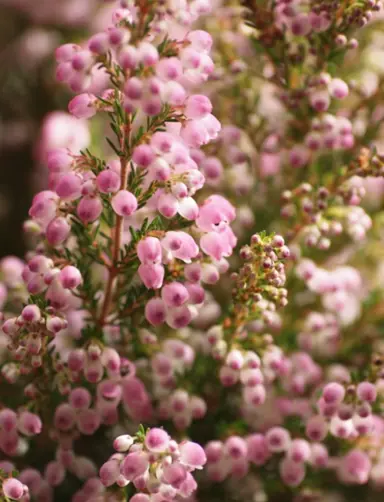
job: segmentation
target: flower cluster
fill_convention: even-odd
[[[90,18],[85,24],[78,10],[70,26],[84,26],[75,43],[67,39],[56,51],[56,76],[64,92],[70,92],[68,112],[54,111],[45,118],[36,149],[38,160],[47,167],[47,182],[33,198],[24,230],[31,247],[23,259],[7,256],[0,261],[0,450],[5,460],[0,463],[0,501],[146,502],[239,500],[299,502],[349,500],[349,485],[361,485],[361,500],[376,500],[375,491],[384,489],[384,446],[383,245],[384,156],[381,152],[384,72],[375,55],[382,48],[380,0],[321,1],[315,0],[244,1],[236,0],[94,0],[85,11]],[[43,1],[40,20],[52,20]],[[28,0],[21,1],[18,7],[32,13]]]
[[[116,483],[120,486],[124,486],[132,481],[138,493],[131,498],[131,502],[147,502],[151,500],[161,499],[172,500],[179,497],[185,498],[190,496],[196,489],[197,485],[191,473],[197,469],[201,469],[206,462],[206,456],[202,447],[196,443],[186,441],[179,444],[170,438],[164,430],[157,428],[152,428],[145,433],[141,432],[136,438],[126,435],[117,437],[114,442],[114,446],[118,453],[114,454],[100,469],[100,478],[105,487]]]

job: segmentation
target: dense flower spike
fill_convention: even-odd
[[[38,19],[39,24],[58,22],[76,31],[77,44],[70,40],[55,51],[57,80],[71,92],[67,112],[52,112],[44,121],[36,151],[39,163],[47,165],[48,181],[32,201],[24,228],[32,247],[23,260],[10,256],[0,260],[0,300],[2,393],[0,411],[0,499],[49,502],[63,498],[77,502],[146,502],[236,500],[261,502],[269,500],[334,502],[350,499],[350,485],[359,485],[358,497],[374,501],[384,487],[383,441],[384,353],[382,338],[383,270],[383,194],[384,156],[382,152],[383,82],[380,0],[342,2],[309,0],[248,1],[232,0],[63,0],[56,5],[43,0],[33,9],[30,0],[6,1]],[[112,442],[115,453],[107,456]]]

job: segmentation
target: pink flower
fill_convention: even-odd
[[[67,238],[70,232],[71,228],[69,223],[67,219],[63,217],[57,217],[50,221],[47,227],[46,232],[46,236],[47,240],[52,246],[56,246],[62,244]]]
[[[61,463],[57,461],[52,461],[47,464],[44,472],[44,476],[47,482],[52,486],[58,486],[64,481],[66,472],[65,469]]]
[[[199,215],[196,222],[199,228],[207,232],[214,231],[218,231],[223,228],[234,220],[236,215],[234,207],[223,197],[218,195],[211,195],[200,207]]]
[[[184,285],[178,282],[173,282],[165,285],[162,289],[161,295],[163,300],[168,307],[178,307],[184,304],[188,300],[189,296],[188,290],[186,289]]]
[[[192,95],[187,99],[184,113],[188,119],[198,119],[202,118],[206,116],[212,112],[212,105],[210,101],[206,96],[202,95]]]
[[[72,266],[66,266],[60,271],[59,275],[59,279],[63,287],[67,289],[73,289],[79,286],[82,282],[82,277],[80,271],[76,267]]]
[[[269,449],[265,437],[261,434],[252,434],[246,438],[247,446],[247,455],[248,459],[256,465],[263,465],[267,461],[270,456]]]
[[[265,436],[268,448],[272,452],[279,452],[288,450],[291,441],[289,432],[285,429],[281,427],[273,427],[268,430]]]
[[[155,453],[161,453],[167,450],[169,443],[170,439],[168,434],[162,429],[156,428],[152,428],[147,432],[145,439],[145,444],[148,450]]]
[[[141,240],[140,240],[137,246],[137,254],[139,259],[142,264],[158,264],[161,262],[162,254],[161,244],[158,238],[152,237],[147,237]]]
[[[141,264],[138,269],[138,273],[145,286],[149,289],[158,289],[162,287],[165,272],[164,267],[160,264]]]
[[[185,305],[179,307],[173,308],[167,311],[166,320],[167,324],[171,327],[175,329],[179,329],[185,327],[190,323],[193,318],[191,308]]]
[[[120,216],[127,217],[136,211],[138,205],[136,197],[130,192],[126,190],[121,190],[115,194],[111,201],[112,207],[116,213]]]
[[[16,413],[12,410],[7,408],[0,411],[0,425],[1,429],[8,433],[16,429],[17,423],[17,417]]]
[[[77,118],[83,118],[88,119],[95,115],[97,111],[96,108],[97,99],[94,95],[87,93],[82,94],[78,95],[70,101],[68,108],[70,113]]]
[[[99,472],[100,478],[104,486],[111,486],[116,482],[120,475],[120,465],[117,459],[113,459],[108,461],[102,465]]]
[[[103,193],[114,193],[118,191],[120,187],[120,176],[116,172],[111,169],[105,169],[99,173],[96,179],[96,183],[99,190]]]
[[[351,484],[364,484],[368,481],[371,469],[371,462],[367,454],[360,450],[356,449],[349,452],[341,461],[338,473],[342,481]]]
[[[86,224],[90,223],[98,219],[102,212],[103,208],[101,200],[97,197],[92,197],[86,196],[81,199],[77,207],[77,213],[82,222]]]
[[[213,258],[218,261],[225,257],[229,257],[232,253],[233,249],[237,242],[237,240],[231,228],[227,227],[227,228],[220,232],[213,231],[206,234],[201,237],[200,242],[200,247],[205,253]]]
[[[131,481],[145,473],[149,467],[149,463],[147,455],[143,452],[135,452],[127,455],[122,463],[121,468],[121,472],[125,478]]]
[[[326,403],[331,404],[338,404],[342,402],[344,398],[345,394],[345,390],[343,386],[337,382],[333,382],[326,385],[323,390],[323,398]]]
[[[156,73],[158,77],[165,81],[172,80],[177,80],[182,74],[183,70],[181,61],[175,57],[166,58],[162,59],[157,63],[156,68]]]
[[[163,476],[165,482],[173,486],[174,488],[179,489],[186,478],[187,472],[184,466],[178,463],[173,463],[164,469]]]
[[[149,145],[144,145],[144,144],[138,146],[134,149],[132,159],[138,166],[147,168],[147,167],[151,164],[155,157],[154,153],[152,149]]]
[[[377,392],[376,388],[372,383],[368,382],[362,382],[358,384],[356,393],[357,393],[358,398],[363,401],[372,402],[376,401],[377,396]]]
[[[31,436],[36,435],[41,433],[42,427],[42,423],[40,417],[37,415],[27,411],[25,411],[20,414],[18,421],[18,428],[21,432],[27,436]]]
[[[332,79],[329,85],[329,91],[332,97],[336,98],[337,99],[343,99],[348,96],[349,92],[349,89],[347,84],[342,80],[338,78],[333,78],[335,79]]]
[[[3,492],[6,497],[8,497],[13,500],[20,500],[22,497],[25,491],[25,487],[24,486],[18,479],[14,478],[8,478],[3,482],[2,487]]]
[[[166,316],[166,310],[164,302],[158,298],[153,298],[146,304],[145,311],[145,316],[149,323],[155,326],[159,325],[165,322]]]
[[[201,469],[205,464],[207,460],[206,455],[203,448],[199,444],[189,441],[187,441],[180,444],[179,448],[180,452],[180,463],[192,469]]]
[[[283,482],[289,486],[294,487],[298,486],[305,478],[305,468],[304,464],[300,463],[294,462],[287,458],[284,458],[280,464],[280,474]]]
[[[180,231],[168,231],[161,242],[163,246],[173,257],[181,260],[186,263],[190,263],[192,259],[198,255],[199,249],[193,238],[188,234],[184,232]]]

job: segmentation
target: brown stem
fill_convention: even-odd
[[[116,223],[114,229],[112,230],[113,238],[112,263],[108,268],[108,279],[102,308],[99,320],[99,325],[102,326],[104,325],[109,312],[112,301],[114,281],[118,273],[118,265],[123,227],[124,220],[122,216],[116,214]],[[120,189],[125,190],[127,185],[128,173],[128,163],[125,158],[121,158],[121,178]]]

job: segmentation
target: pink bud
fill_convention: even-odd
[[[31,436],[35,435],[40,434],[42,428],[42,424],[41,420],[37,415],[30,412],[25,411],[20,414],[18,422],[18,427],[20,431],[27,436]]]
[[[94,58],[94,57],[90,51],[86,50],[82,50],[75,53],[71,60],[73,69],[77,71],[82,71],[87,69],[93,64]]]
[[[289,486],[294,487],[298,486],[305,478],[305,468],[304,464],[300,463],[294,462],[287,458],[284,458],[280,464],[280,474],[283,482]]]
[[[226,363],[231,369],[236,370],[240,370],[243,365],[244,361],[243,355],[242,355],[241,351],[234,349],[229,352],[226,358]]]
[[[203,303],[205,299],[205,291],[203,287],[197,284],[191,283],[186,283],[185,286],[188,292],[189,296],[189,300],[190,304],[199,305],[203,304]]]
[[[193,313],[192,307],[186,306],[188,305],[184,305],[180,307],[175,307],[169,310],[168,309],[166,320],[167,324],[174,329],[180,329],[187,326],[191,322],[192,318],[192,311]]]
[[[246,438],[247,446],[247,454],[248,460],[257,465],[261,465],[265,464],[270,455],[266,439],[262,434],[252,434]]]
[[[80,197],[81,194],[82,180],[77,174],[73,173],[67,173],[60,177],[59,181],[56,185],[56,192],[58,196],[62,199],[67,200],[74,200]]]
[[[0,411],[0,425],[1,429],[8,433],[16,429],[17,423],[17,417],[16,413],[12,410],[6,408]]]
[[[139,476],[143,475],[147,471],[149,464],[147,455],[143,452],[135,452],[127,455],[122,463],[121,468],[121,473],[128,480],[132,481]]]
[[[165,271],[163,265],[159,264],[141,264],[138,269],[138,273],[145,286],[149,289],[157,289],[162,288]]]
[[[164,303],[160,298],[153,298],[146,304],[145,311],[145,316],[149,323],[155,326],[162,324],[165,320],[166,316],[166,311]]]
[[[177,198],[173,195],[169,193],[163,192],[160,196],[157,201],[157,208],[160,213],[166,218],[173,218],[177,213],[179,208],[179,204]]]
[[[155,156],[152,148],[148,145],[143,144],[136,147],[133,152],[132,159],[138,166],[147,168],[152,162],[154,160]]]
[[[359,399],[363,401],[372,402],[376,401],[377,396],[377,392],[376,388],[372,383],[368,382],[362,382],[358,384],[357,388],[356,393]]]
[[[140,240],[137,246],[137,254],[139,259],[141,263],[146,264],[157,264],[161,262],[162,254],[161,245],[159,239],[152,237],[147,237],[141,240]]]
[[[362,451],[356,449],[349,452],[342,460],[339,470],[339,475],[343,481],[348,483],[355,484],[363,484],[367,483],[371,469],[371,462],[367,454]]]
[[[83,197],[77,207],[77,213],[82,222],[86,224],[90,223],[96,220],[100,215],[102,213],[103,207],[101,200],[97,197],[91,197],[87,196]]]
[[[337,99],[343,99],[348,96],[349,92],[349,89],[347,84],[342,80],[338,78],[333,78],[335,79],[332,79],[329,85],[329,91],[332,97],[336,98]]]
[[[137,100],[141,99],[143,92],[143,83],[140,79],[136,77],[132,77],[125,83],[124,90],[124,94],[131,100]]]
[[[73,289],[79,286],[82,282],[82,277],[80,271],[76,267],[72,266],[66,266],[59,272],[59,279],[62,285],[66,289]]]
[[[205,449],[205,453],[209,464],[218,462],[223,458],[224,452],[224,447],[222,442],[220,441],[211,441],[206,444]]]
[[[73,389],[70,394],[68,400],[70,405],[75,409],[80,409],[89,408],[92,399],[91,395],[87,389],[80,387]]]
[[[114,484],[117,480],[120,475],[120,466],[118,460],[113,459],[103,464],[100,469],[99,474],[101,480],[104,486],[110,486]]]
[[[117,437],[114,441],[113,446],[116,451],[121,452],[127,452],[134,442],[133,438],[129,435],[122,435]]]
[[[180,455],[180,463],[192,469],[201,469],[205,464],[207,460],[206,455],[203,448],[198,444],[190,441],[186,441],[181,443],[179,447]]]
[[[158,77],[165,81],[172,80],[176,80],[180,78],[183,72],[182,63],[178,58],[174,57],[169,57],[171,58],[166,58],[162,59],[157,63],[156,68],[156,73]]]
[[[309,16],[305,13],[299,13],[293,17],[291,24],[291,30],[294,35],[299,36],[304,36],[309,34],[311,30],[311,25]]]
[[[70,352],[68,356],[68,367],[73,371],[81,371],[84,365],[85,358],[85,354],[83,349],[75,349],[71,351]]]
[[[149,451],[156,453],[162,453],[166,451],[168,447],[170,439],[168,434],[162,429],[158,428],[152,428],[146,435],[145,441],[145,445]]]
[[[322,441],[326,436],[328,431],[328,427],[325,418],[320,415],[311,417],[307,422],[306,427],[306,434],[308,438],[314,441]]]
[[[141,62],[144,66],[152,66],[156,64],[159,58],[159,55],[157,50],[155,46],[148,42],[141,42],[138,48],[138,52],[139,58]]]
[[[111,169],[105,169],[99,173],[96,179],[96,183],[98,188],[100,192],[105,193],[114,193],[118,191],[120,187],[121,182],[120,177],[116,172]]]
[[[271,452],[277,452],[286,451],[289,447],[291,442],[289,432],[285,429],[281,427],[273,427],[267,431],[266,436],[266,440],[268,447]]]
[[[77,418],[77,425],[79,430],[82,434],[89,435],[93,435],[99,427],[101,423],[101,418],[99,414],[96,410],[91,409],[83,409],[78,413]]]
[[[67,171],[70,167],[73,161],[73,159],[70,153],[67,149],[63,148],[57,148],[52,150],[47,153],[47,161],[48,169],[52,172],[60,172]]]
[[[41,314],[40,310],[37,305],[27,305],[22,311],[22,318],[27,322],[38,322],[41,318]]]
[[[112,373],[116,373],[120,371],[121,363],[121,359],[119,353],[114,349],[110,347],[105,347],[107,348],[104,348],[101,356],[101,360],[104,367],[106,367],[108,371]]]
[[[113,196],[111,203],[113,209],[119,216],[126,217],[130,216],[134,212],[136,211],[138,205],[136,197],[130,192],[126,190],[121,190]]]
[[[81,50],[81,47],[78,45],[70,43],[62,45],[56,49],[55,53],[56,61],[60,63],[61,62],[65,62],[71,60],[75,54]]]
[[[229,456],[234,459],[238,459],[246,457],[247,453],[247,446],[246,441],[242,438],[238,436],[230,436],[225,443],[224,449]]]
[[[328,453],[327,449],[323,444],[319,443],[313,443],[311,446],[311,452],[310,463],[315,467],[319,468],[323,468],[327,466],[328,462]]]
[[[174,488],[179,489],[186,478],[187,472],[184,466],[179,463],[175,462],[164,469],[163,474],[164,481],[168,484],[172,485]]]
[[[345,391],[344,387],[340,384],[336,382],[333,382],[326,385],[323,390],[323,397],[324,401],[328,404],[338,404],[342,402],[345,396]]]
[[[50,222],[46,230],[46,237],[48,242],[53,246],[59,245],[64,242],[67,238],[70,232],[71,228],[69,223],[67,219],[63,217],[57,217]]]
[[[109,47],[109,43],[108,36],[106,33],[102,32],[94,35],[89,39],[88,46],[89,50],[94,53],[99,55],[103,55],[104,54],[108,51]]]
[[[14,478],[8,478],[3,482],[2,486],[2,490],[5,496],[8,497],[13,500],[19,500],[23,497],[24,493],[24,486],[18,479]]]
[[[202,95],[192,95],[187,99],[184,113],[188,119],[198,119],[202,118],[206,116],[212,112],[212,105],[210,101],[206,96]]]
[[[58,486],[64,481],[66,472],[62,464],[56,461],[52,461],[47,464],[44,472],[44,476],[47,482],[52,486]]]
[[[84,93],[77,96],[70,101],[69,106],[69,112],[77,118],[83,118],[88,119],[95,115],[97,110],[95,106],[97,102],[97,98],[93,95],[88,93]]]
[[[67,404],[63,403],[56,408],[55,413],[54,420],[54,424],[56,428],[63,431],[67,431],[71,429],[75,422],[75,413],[73,408]]]
[[[57,66],[55,75],[58,82],[68,82],[72,77],[74,71],[72,65],[71,61],[65,61],[67,62],[62,62]]]
[[[137,49],[133,46],[129,45],[124,47],[119,51],[118,56],[118,61],[122,68],[130,70],[136,68],[139,59],[139,55]]]
[[[259,406],[265,402],[266,398],[266,390],[264,386],[265,385],[257,384],[259,385],[244,388],[243,392],[244,400],[248,405],[255,406]]]
[[[294,439],[291,444],[288,450],[287,455],[292,461],[297,462],[304,462],[308,461],[311,455],[311,451],[309,443],[307,441],[300,439]]]
[[[178,307],[184,304],[188,300],[189,296],[188,291],[182,283],[177,282],[173,282],[165,285],[162,289],[161,295],[163,300],[167,306],[172,307]]]
[[[210,34],[202,30],[197,30],[193,31],[190,31],[187,36],[187,40],[191,42],[192,47],[199,52],[209,52],[212,46],[213,41]]]

